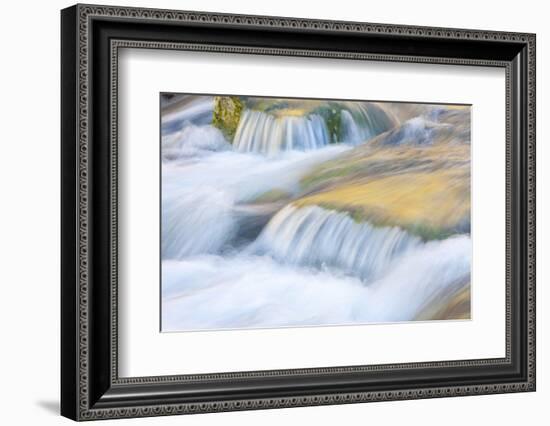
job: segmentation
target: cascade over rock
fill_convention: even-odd
[[[335,267],[365,279],[378,275],[391,261],[405,252],[421,244],[421,240],[396,227],[374,227],[368,223],[356,223],[348,214],[324,209],[316,206],[298,208],[288,204],[271,219],[253,246],[253,253],[267,254],[284,263],[298,265]]]

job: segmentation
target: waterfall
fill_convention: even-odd
[[[299,208],[288,205],[275,215],[264,229],[251,249],[253,253],[270,255],[277,260],[286,264],[320,267],[334,267],[360,276],[363,280],[378,276],[392,260],[409,250],[422,244],[421,240],[396,227],[375,227],[367,223],[357,223],[347,214],[324,209],[315,205]]]
[[[245,110],[241,117],[234,139],[233,144],[236,150],[247,152],[258,152],[270,155],[287,150],[312,150],[328,145],[330,141],[329,135],[323,118],[316,114],[312,114],[304,116],[278,116],[260,111]]]
[[[240,119],[233,142],[235,149],[242,152],[253,152],[274,155],[282,151],[295,150],[305,151],[322,148],[332,142],[339,142],[354,145],[368,141],[375,136],[396,126],[397,120],[378,105],[370,103],[348,102],[331,102],[320,109],[297,116],[295,111],[289,114],[284,110],[280,110],[274,113],[246,109]],[[334,130],[331,136],[327,120],[332,123],[336,122],[340,123],[339,130]]]
[[[398,125],[397,119],[378,105],[373,103],[347,102],[343,102],[339,104],[342,109],[340,113],[341,126],[340,135],[340,141],[356,145],[367,141],[380,134],[393,128]]]
[[[179,259],[198,254],[218,254],[232,242],[245,227],[241,226],[241,221],[246,221],[247,226],[259,219],[264,222],[265,214],[258,210],[255,218],[252,214],[255,208],[243,209],[239,204],[245,204],[274,188],[289,194],[295,194],[300,189],[299,180],[312,167],[349,149],[343,146],[331,146],[310,153],[292,151],[275,158],[235,152],[229,149],[214,151],[200,156],[200,162],[196,157],[186,157],[184,154],[197,147],[190,142],[195,140],[202,147],[214,143],[220,136],[217,129],[208,129],[199,126],[189,128],[189,134],[178,141],[168,151],[163,144],[162,185],[162,259]],[[206,135],[212,136],[213,140],[205,139]]]
[[[162,331],[203,330],[241,328],[359,324],[404,321],[414,320],[430,304],[446,303],[447,298],[470,285],[471,241],[469,235],[457,235],[441,241],[423,242],[396,228],[375,228],[367,224],[357,224],[345,214],[329,211],[315,206],[302,208],[287,206],[272,219],[258,239],[247,249],[228,256],[202,255],[186,257],[180,261],[169,260],[162,263],[163,289]]]
[[[341,122],[342,126],[341,135],[341,140],[348,142],[355,145],[360,143],[371,138],[371,134],[368,128],[359,126],[353,117],[351,113],[347,110],[341,110]]]

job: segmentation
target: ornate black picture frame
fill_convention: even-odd
[[[298,19],[86,5],[76,5],[61,12],[62,92],[61,190],[62,194],[62,268],[61,301],[62,339],[61,414],[75,420],[84,420],[287,407],[529,391],[535,391],[535,34]],[[505,68],[506,75],[506,247],[506,354],[505,358],[403,364],[331,366],[325,368],[150,377],[120,378],[118,374],[117,279],[117,176],[117,79],[118,50],[122,47],[205,51],[438,64],[475,65]]]

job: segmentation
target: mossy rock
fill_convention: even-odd
[[[212,124],[221,130],[224,135],[232,142],[236,132],[244,106],[244,102],[237,96],[216,96],[214,99],[214,107]]]
[[[306,194],[292,202],[299,207],[317,205],[326,209],[347,213],[357,222],[369,222],[376,226],[397,226],[425,240],[434,240],[443,239],[455,233],[468,233],[470,229],[470,189],[469,174],[466,167],[457,166],[453,168],[426,170],[405,169],[396,174],[363,176],[354,173],[352,180],[337,178],[332,180],[333,184],[325,187],[318,186],[319,190]]]

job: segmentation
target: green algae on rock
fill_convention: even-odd
[[[221,130],[224,135],[231,141],[233,140],[235,133],[237,129],[244,106],[244,102],[238,96],[214,96],[214,104],[212,124]]]

